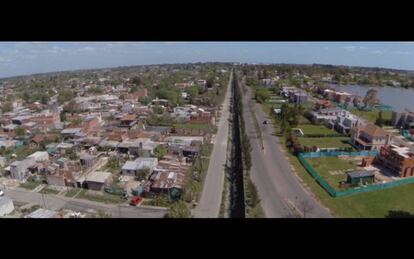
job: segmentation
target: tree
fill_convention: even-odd
[[[58,98],[59,105],[60,104],[62,104],[66,102],[71,100],[74,96],[74,93],[70,90],[63,90],[59,93]]]
[[[153,112],[156,114],[163,114],[164,110],[161,106],[157,105],[153,107]]]
[[[138,86],[141,85],[141,78],[139,77],[134,77],[133,79],[132,77],[131,83],[132,83]]]
[[[158,145],[154,150],[154,152],[155,156],[159,159],[163,158],[167,153],[167,151],[164,145]]]
[[[25,136],[26,132],[25,128],[19,127],[15,129],[15,132],[16,136],[20,137]]]
[[[267,101],[270,97],[270,94],[268,90],[264,88],[256,88],[255,94],[255,98],[259,103],[263,103]]]
[[[11,102],[9,101],[5,102],[4,102],[2,106],[2,112],[4,113],[9,112],[13,110],[13,106]]]
[[[49,96],[46,94],[42,94],[40,98],[40,103],[45,104],[47,104],[49,100]]]
[[[382,127],[384,124],[384,120],[382,116],[382,111],[380,111],[378,117],[375,122],[376,125],[380,127]]]
[[[214,80],[212,78],[208,78],[206,81],[206,88],[212,88],[213,86]]]
[[[146,96],[139,98],[139,102],[144,105],[148,105],[151,101],[151,98],[147,96]]]
[[[137,85],[134,85],[130,88],[129,93],[134,93],[138,91],[139,89]]]
[[[60,114],[60,119],[62,122],[66,121],[66,114],[63,110]]]
[[[377,90],[376,90],[372,88],[368,90],[365,97],[364,96],[363,102],[365,106],[365,108],[370,107],[378,103],[377,94]]]
[[[166,216],[168,218],[189,218],[191,217],[191,213],[185,202],[181,201],[179,201],[174,203],[170,206],[170,207],[168,212]]]

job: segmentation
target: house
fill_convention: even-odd
[[[64,186],[69,186],[76,187],[75,182],[76,182],[73,175],[71,171],[58,168],[59,165],[55,164],[52,164],[48,169],[49,174],[48,172],[46,175],[46,180],[49,185]]]
[[[380,150],[384,146],[389,144],[391,140],[391,135],[381,128],[373,124],[369,123],[369,124],[362,125],[358,127],[351,131],[351,138],[352,144],[361,150]]]
[[[197,111],[194,115],[193,112],[190,116],[190,123],[208,123],[211,119],[211,113],[204,110],[205,109],[200,108],[199,107]]]
[[[291,103],[302,104],[307,102],[308,100],[308,94],[306,92],[302,91],[297,91],[293,93],[292,92],[289,96],[289,99]]]
[[[135,114],[127,114],[123,115],[120,121],[120,125],[118,126],[123,127],[132,128],[137,122],[137,118]]]
[[[174,86],[179,89],[182,90],[189,88],[192,86],[190,83],[176,83]]]
[[[15,161],[11,164],[10,165],[10,172],[11,178],[16,179],[21,181],[26,180],[29,175],[28,174],[28,168],[36,163],[36,162],[34,158],[26,158],[26,159],[19,161]]]
[[[183,156],[188,158],[192,159],[198,155],[200,151],[201,147],[199,146],[186,146],[182,148],[182,152]]]
[[[196,80],[195,83],[197,86],[202,87],[206,87],[207,81],[202,79],[198,79],[200,80]]]
[[[185,182],[185,173],[178,171],[171,171],[167,169],[160,169],[152,173],[149,179],[150,181],[150,192],[157,193],[169,193],[171,196],[171,193],[177,191],[180,193],[184,186]]]
[[[63,130],[62,129],[61,133],[65,140],[66,139],[72,139],[81,136],[82,130],[82,128],[67,128]]]
[[[411,126],[414,122],[414,112],[413,112],[409,110],[406,110],[402,112],[393,112],[392,115],[392,123],[394,127],[398,128],[409,129],[413,132],[410,133],[413,135],[414,133],[414,129],[410,129]]]
[[[331,108],[335,108],[336,106],[331,101],[323,99],[318,99],[316,103],[315,104],[314,109],[317,110]]]
[[[108,172],[94,171],[87,175],[85,180],[88,189],[99,191],[103,189],[103,187],[112,184],[112,174]]]
[[[405,177],[414,176],[414,155],[408,147],[392,145],[382,147],[379,154],[376,158],[375,162],[376,162],[389,169],[395,173],[399,175],[399,177]]]
[[[49,156],[48,152],[44,151],[38,151],[28,156],[27,158],[31,158],[35,160],[35,162],[40,162],[47,161],[49,160]]]
[[[151,173],[158,164],[158,160],[157,158],[145,157],[146,158],[142,157],[138,158],[134,161],[127,161],[122,168],[122,174],[124,175],[135,176],[139,176],[141,170],[146,169],[146,167],[149,171]]]
[[[360,122],[360,118],[352,114],[348,113],[344,114],[341,114],[337,116],[336,120],[332,120],[328,122],[328,125],[332,128],[343,134],[347,134],[351,132],[351,130],[358,126],[362,124],[362,122]]]
[[[139,165],[137,162],[133,161],[128,161],[123,165],[122,170],[122,175],[125,175],[134,176],[138,175],[138,171]]]
[[[62,142],[63,143],[59,143],[55,148],[57,153],[63,154],[62,155],[67,153],[68,151],[73,149],[74,148],[74,144]]]
[[[168,101],[167,99],[163,99],[155,98],[157,99],[153,99],[151,102],[151,105],[155,105],[156,107],[156,105],[165,107],[168,106]]]
[[[97,157],[96,156],[83,152],[80,156],[80,162],[81,166],[89,168],[93,166],[97,161]]]
[[[340,103],[344,104],[343,103],[347,102],[347,99],[351,96],[353,96],[349,93],[345,92],[336,92],[335,95],[335,101],[339,103]]]
[[[261,82],[264,87],[268,88],[272,86],[273,86],[274,82],[274,80],[267,78],[266,79],[262,79]]]
[[[375,176],[374,171],[355,171],[347,173],[347,183],[348,183],[353,186],[361,184],[365,185],[371,183],[373,183],[375,179]]]
[[[30,141],[29,144],[31,148],[35,148],[40,146],[40,144],[45,142],[46,140],[46,139],[45,135],[39,134],[35,135]]]
[[[314,111],[310,112],[310,114],[313,120],[337,120],[335,119],[339,116],[345,117],[349,115],[349,111],[344,110],[339,108],[328,108],[326,109],[321,109],[318,111]]]
[[[0,197],[0,217],[2,217],[8,214],[9,214],[14,211],[14,207],[13,200],[6,196],[2,196],[4,197]]]

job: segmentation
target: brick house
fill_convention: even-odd
[[[401,177],[405,177],[414,176],[414,155],[408,147],[401,147],[394,145],[390,145],[388,146],[382,147],[379,155],[376,159],[376,162],[396,173]]]

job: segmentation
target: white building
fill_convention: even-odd
[[[49,157],[48,152],[44,151],[38,151],[28,156],[27,158],[32,158],[36,161],[34,162],[39,162],[48,161],[49,159]]]

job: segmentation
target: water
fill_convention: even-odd
[[[401,112],[407,108],[414,112],[414,89],[412,88],[404,89],[406,88],[383,86],[371,86],[349,85],[336,85],[334,84],[330,86],[336,90],[337,90],[346,92],[364,97],[369,89],[373,88],[378,91],[377,97],[380,101],[383,104],[392,106],[393,110]]]

